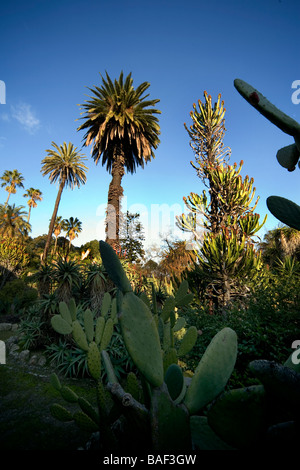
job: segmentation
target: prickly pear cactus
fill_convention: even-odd
[[[265,117],[285,133],[294,138],[294,143],[284,147],[278,151],[276,156],[279,164],[289,171],[294,171],[297,163],[300,168],[300,124],[296,121],[281,111],[264,97],[260,92],[244,81],[240,79],[234,79],[234,86],[244,99],[256,109]],[[267,198],[267,206],[271,213],[279,220],[283,223],[300,231],[300,206],[285,198],[277,196],[271,196]]]

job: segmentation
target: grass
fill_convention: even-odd
[[[52,370],[45,368],[30,368],[26,365],[14,361],[8,357],[5,365],[0,365],[0,451],[7,450],[63,450],[72,451],[84,446],[91,434],[81,430],[74,422],[62,423],[52,417],[50,411],[51,403],[59,403],[68,408],[73,409],[61,397],[59,393],[50,385],[50,377]],[[61,384],[70,386],[77,394],[89,400],[92,404],[96,404],[95,390],[92,381],[87,379],[82,380],[68,379],[60,376]],[[78,408],[76,403],[73,407],[74,411]]]

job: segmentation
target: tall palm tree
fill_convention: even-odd
[[[6,170],[1,178],[3,182],[0,187],[5,187],[5,189],[8,193],[7,199],[5,203],[5,207],[7,205],[11,194],[15,194],[16,192],[17,187],[24,187],[23,183],[24,179],[24,178],[21,173],[20,173],[15,169],[13,170]]]
[[[26,236],[31,229],[29,222],[25,218],[28,214],[23,210],[25,206],[5,205],[5,204],[0,206],[0,235],[7,237],[19,237]]]
[[[28,220],[27,220],[29,223],[31,212],[32,207],[37,207],[37,202],[35,201],[41,201],[42,199],[42,192],[38,189],[32,188],[32,187],[28,189],[27,189],[23,197],[25,197],[29,198],[27,202],[27,203],[29,207],[28,216]]]
[[[72,241],[75,239],[82,230],[82,223],[77,217],[75,218],[71,217],[68,219],[64,219],[63,222],[64,229],[66,232],[66,234],[69,239],[69,242],[68,253],[70,249]]]
[[[75,186],[79,187],[86,182],[86,172],[88,169],[82,161],[87,159],[70,143],[67,145],[64,141],[63,145],[59,146],[56,143],[52,142],[53,149],[45,150],[49,154],[42,161],[42,170],[43,176],[48,175],[51,183],[58,181],[59,183],[59,188],[50,224],[44,251],[42,257],[42,264],[45,264],[50,245],[62,192],[65,186],[69,186],[72,190]]]
[[[102,87],[88,88],[94,95],[90,100],[86,101],[82,108],[86,114],[81,118],[86,120],[77,130],[87,129],[83,139],[86,146],[92,145],[92,157],[97,165],[101,158],[103,167],[106,163],[106,170],[113,176],[109,187],[106,226],[106,241],[111,245],[119,249],[120,209],[120,203],[123,193],[121,183],[125,170],[133,174],[138,166],[144,168],[144,164],[154,158],[153,149],[157,148],[159,141],[160,128],[158,124],[158,119],[155,115],[161,112],[152,107],[161,100],[145,100],[149,95],[143,95],[150,85],[147,81],[143,83],[134,89],[131,73],[123,81],[123,72],[121,72],[118,80],[112,81],[106,72],[106,80],[102,77]]]

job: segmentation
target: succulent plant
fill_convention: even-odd
[[[108,352],[100,347],[109,316],[98,317],[92,329],[90,312],[85,316],[83,326],[79,331],[74,302],[66,308],[65,304],[60,305],[60,318],[52,322],[62,334],[66,334],[66,322],[73,329],[75,324],[77,339],[87,353],[90,373],[96,384],[97,407],[75,393],[68,387],[62,385],[55,373],[51,378],[51,383],[65,401],[78,406],[77,411],[72,412],[58,403],[52,405],[51,412],[54,417],[65,422],[72,421],[92,433],[98,430],[104,451],[123,448],[130,452],[137,447],[141,450],[159,452],[186,452],[194,450],[219,449],[225,450],[262,448],[278,444],[279,437],[288,442],[290,438],[293,444],[299,440],[299,412],[300,374],[290,358],[283,365],[261,360],[252,361],[248,367],[259,384],[234,390],[226,388],[234,368],[237,356],[237,335],[231,328],[225,327],[214,336],[203,355],[192,377],[187,378],[178,361],[180,348],[188,350],[189,333],[176,349],[173,333],[185,324],[179,316],[176,320],[176,305],[185,304],[188,295],[188,286],[185,282],[162,308],[138,296],[129,290],[121,266],[112,250],[105,245],[105,263],[111,263],[113,279],[123,279],[119,284],[116,304],[118,320],[121,324],[125,343],[137,369],[137,373],[130,371],[124,389],[117,380]],[[105,387],[100,377],[101,363],[106,369],[108,381]],[[288,413],[281,416],[287,421],[278,421],[278,410],[283,404]],[[115,433],[122,421],[122,433]],[[105,316],[113,309],[104,307]]]
[[[300,167],[299,157],[300,159],[300,124],[280,110],[264,97],[260,92],[244,81],[240,79],[234,79],[234,86],[244,99],[256,109],[272,123],[285,133],[294,138],[294,143],[279,149],[276,155],[279,164],[289,171],[294,171],[297,165]],[[294,202],[282,197],[272,195],[267,198],[267,207],[274,216],[283,223],[300,231],[300,207]]]

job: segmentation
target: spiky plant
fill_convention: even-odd
[[[73,289],[80,285],[81,277],[81,272],[79,263],[75,261],[58,260],[54,265],[53,274],[56,285],[56,294],[59,301],[63,301],[68,302],[72,296]]]

